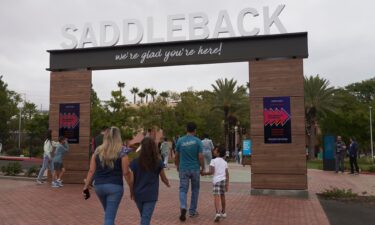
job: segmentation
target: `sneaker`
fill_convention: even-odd
[[[56,184],[61,187],[65,186],[62,184],[62,180],[58,179],[57,181],[56,179]]]
[[[36,183],[39,185],[43,184],[44,182],[40,180],[36,180]]]
[[[222,213],[221,214],[221,218],[226,218],[227,216],[228,215],[224,212]]]
[[[215,215],[214,222],[219,222],[221,215],[222,214],[218,213]]]
[[[55,188],[59,188],[60,187],[57,182],[52,182],[52,183],[51,187]]]
[[[180,210],[181,214],[179,218],[180,220],[181,221],[185,221],[186,219],[186,214],[187,210],[186,209],[182,209]]]
[[[194,218],[198,216],[200,214],[196,211],[195,213],[191,214],[189,214],[189,217]]]

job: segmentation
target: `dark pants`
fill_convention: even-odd
[[[335,170],[336,174],[339,170],[342,172],[344,172],[344,164],[345,152],[338,152],[340,153],[336,153],[335,158]]]
[[[352,175],[354,172],[354,166],[356,171],[358,174],[359,172],[359,168],[357,162],[357,157],[350,157],[350,167]]]

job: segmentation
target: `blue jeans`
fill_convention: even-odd
[[[180,194],[180,208],[183,209],[187,209],[187,194],[189,187],[189,181],[191,181],[191,201],[189,210],[189,214],[195,214],[197,209],[200,185],[200,171],[198,170],[188,170],[186,171],[181,171],[179,172],[180,184],[179,190]]]
[[[98,197],[103,207],[105,212],[104,225],[114,225],[115,219],[119,205],[123,195],[123,187],[122,185],[112,184],[98,184],[100,185],[95,185],[95,190]]]
[[[156,203],[156,201],[146,202],[142,202],[136,201],[136,204],[138,209],[140,213],[141,219],[140,225],[149,225],[151,221],[151,219]]]
[[[54,171],[52,159],[50,157],[46,156],[44,156],[43,159],[42,168],[40,170],[38,175],[37,180],[41,180],[45,171],[47,168],[48,166],[51,172],[52,175],[53,173],[53,169]]]

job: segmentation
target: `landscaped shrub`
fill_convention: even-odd
[[[375,172],[375,166],[373,165],[371,166],[369,166],[368,169],[369,172]]]
[[[352,189],[340,189],[335,187],[331,189],[327,189],[323,192],[318,194],[321,196],[327,199],[331,199],[348,198],[353,198],[358,196],[358,194],[352,192]]]
[[[27,171],[25,175],[29,177],[33,177],[32,176],[36,177],[38,173],[39,167],[34,165],[35,166],[30,167]]]
[[[7,166],[3,166],[2,169],[3,173],[5,173],[5,175],[12,176],[14,176],[22,172],[22,168],[21,164],[17,162],[12,162],[14,163],[8,163],[8,165]]]
[[[16,148],[11,148],[13,149],[8,149],[6,152],[7,155],[12,156],[20,156],[22,151],[21,150]]]

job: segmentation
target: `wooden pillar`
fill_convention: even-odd
[[[249,66],[250,90],[251,122],[251,138],[253,143],[252,168],[252,178],[251,185],[253,189],[303,190],[307,190],[307,175],[305,145],[305,124],[304,101],[303,59],[281,59],[280,60],[250,61]],[[292,126],[291,131],[292,139],[292,143],[284,144],[264,144],[264,137],[263,110],[263,97],[277,97],[281,96],[290,96],[291,116],[291,122]]]
[[[80,115],[79,144],[70,144],[69,152],[65,155],[63,163],[66,170],[66,172],[63,179],[65,183],[82,183],[87,173],[89,162],[90,124],[90,108],[91,88],[92,72],[87,70],[76,70],[78,71],[55,72],[51,72],[50,87],[50,104],[49,125],[53,132],[53,140],[57,140],[59,133],[59,108],[60,104],[69,103],[80,103]]]

